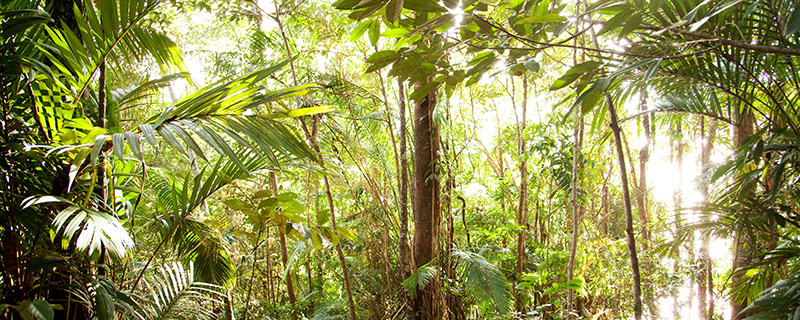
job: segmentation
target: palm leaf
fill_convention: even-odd
[[[68,207],[60,211],[53,220],[53,226],[56,233],[63,234],[67,241],[63,243],[64,250],[74,241],[78,251],[86,252],[91,257],[98,257],[104,247],[113,257],[120,259],[126,256],[128,249],[132,248],[133,242],[125,229],[115,216],[79,206],[66,199],[50,196],[43,196],[26,199],[23,209],[35,205],[51,203],[59,203],[68,205]]]
[[[74,9],[76,20],[80,31],[77,35],[69,27],[55,28],[46,28],[56,52],[44,51],[51,61],[61,72],[73,76],[68,79],[77,92],[74,96],[80,98],[88,90],[93,78],[102,64],[110,60],[118,64],[135,62],[146,57],[152,57],[165,70],[172,68],[185,71],[181,52],[169,38],[153,29],[143,26],[142,21],[160,2],[100,0],[102,1],[86,1],[84,14],[76,5]]]
[[[172,319],[191,318],[208,319],[213,317],[213,312],[204,306],[206,302],[221,303],[220,298],[225,295],[221,292],[222,288],[212,284],[196,281],[194,277],[194,266],[190,262],[188,271],[180,262],[172,262],[164,265],[157,274],[145,281],[144,287],[150,298],[144,305],[142,312],[147,319]]]
[[[438,274],[438,269],[428,263],[418,268],[405,280],[402,283],[403,287],[406,288],[412,297],[416,297],[419,291],[425,288]]]
[[[466,289],[466,293],[480,302],[487,303],[493,303],[495,311],[501,314],[508,314],[512,296],[510,292],[510,284],[500,270],[494,265],[477,253],[455,250],[452,255],[457,259],[457,267],[461,272]]]
[[[188,175],[180,178],[162,170],[155,170],[150,187],[156,199],[157,206],[166,212],[163,217],[160,230],[165,242],[171,244],[176,251],[197,265],[197,275],[201,280],[224,285],[229,283],[235,276],[235,267],[229,254],[224,240],[209,227],[201,221],[195,219],[191,216],[199,206],[217,191],[236,180],[249,177],[252,172],[268,168],[268,164],[252,152],[240,152],[235,155],[243,160],[242,167],[225,158],[219,159],[214,165],[203,168],[197,176]]]
[[[317,84],[309,84],[273,91],[268,91],[258,83],[288,63],[288,60],[274,66],[259,70],[239,78],[214,84],[202,89],[147,120],[139,126],[139,130],[151,145],[157,146],[155,138],[156,131],[171,146],[186,154],[183,144],[202,157],[206,157],[196,140],[200,140],[220,154],[230,158],[239,167],[244,169],[244,164],[234,151],[231,141],[251,150],[257,151],[256,155],[265,159],[269,159],[273,165],[279,165],[279,158],[288,159],[296,157],[315,159],[314,152],[284,125],[273,119],[281,115],[258,115],[251,110],[257,107],[283,99],[305,95],[319,88]]]
[[[791,320],[800,319],[800,272],[796,272],[787,278],[780,281],[771,287],[763,291],[760,297],[743,310],[741,314],[749,314],[744,320],[786,319]]]

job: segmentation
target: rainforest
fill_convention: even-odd
[[[0,319],[48,320],[99,319],[348,319],[800,319],[800,0],[3,0],[0,11]]]

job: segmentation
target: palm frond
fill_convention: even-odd
[[[508,314],[512,296],[510,292],[510,284],[499,269],[480,255],[476,253],[458,250],[455,250],[451,255],[457,259],[457,267],[460,271],[464,279],[465,288],[466,293],[480,302],[487,303],[493,303],[495,311],[501,314]]]
[[[188,218],[181,222],[174,232],[169,241],[181,256],[185,256],[185,260],[194,263],[196,267],[196,276],[201,281],[222,285],[228,285],[235,278],[236,274],[235,266],[229,253],[229,249],[226,242],[210,227],[206,224],[192,218]]]
[[[409,292],[412,297],[416,297],[419,291],[425,288],[438,274],[438,269],[428,263],[418,268],[405,280],[402,282],[402,286]]]
[[[213,167],[209,166],[202,169],[198,176],[188,176],[181,178],[160,170],[154,171],[159,174],[152,175],[150,187],[156,199],[157,206],[165,212],[160,225],[160,233],[187,261],[194,261],[197,267],[197,275],[200,280],[223,285],[229,284],[235,276],[235,267],[228,252],[226,242],[211,228],[201,221],[194,219],[192,215],[200,205],[220,189],[238,179],[250,177],[250,173],[270,167],[266,163],[252,152],[238,152],[237,157],[243,159],[244,170],[228,159],[220,158]]]
[[[272,118],[283,117],[279,114],[267,115],[256,114],[252,109],[267,103],[308,94],[319,88],[316,84],[307,84],[274,91],[268,91],[258,83],[287,64],[287,60],[280,64],[254,72],[236,79],[211,85],[182,100],[139,126],[141,133],[151,145],[157,146],[156,131],[170,146],[187,155],[186,147],[205,159],[204,153],[197,142],[198,138],[217,152],[230,158],[236,165],[243,167],[242,159],[238,157],[228,141],[233,141],[248,149],[256,151],[258,156],[270,160],[273,165],[280,165],[280,158],[290,158],[297,157],[315,159],[314,154],[309,147],[284,125]]]
[[[120,259],[126,256],[129,249],[134,245],[128,233],[116,217],[112,215],[83,207],[63,198],[48,196],[27,198],[23,207],[24,208],[34,205],[53,203],[59,203],[69,205],[59,212],[53,220],[54,231],[59,234],[63,234],[67,241],[62,244],[66,248],[74,241],[77,251],[86,252],[88,256],[96,258],[104,248],[114,257]]]
[[[760,297],[743,310],[741,314],[750,314],[744,320],[788,319],[789,320],[800,319],[800,272],[796,272],[789,277],[780,281],[771,287],[763,291]]]
[[[74,9],[76,20],[80,31],[77,35],[69,27],[55,28],[47,28],[51,43],[56,52],[43,51],[58,70],[71,76],[66,78],[76,90],[75,97],[82,98],[84,93],[88,90],[94,76],[103,64],[110,60],[120,64],[133,62],[146,57],[152,57],[165,70],[174,68],[184,72],[185,68],[181,52],[169,38],[153,29],[144,26],[141,22],[161,1],[142,2],[138,1],[126,1],[102,0],[100,1],[85,1],[85,14],[75,5]]]
[[[348,318],[347,311],[347,305],[340,301],[332,301],[324,303],[317,307],[311,320],[335,320],[346,319]]]
[[[223,295],[221,287],[212,284],[196,281],[194,277],[194,266],[190,263],[187,271],[179,261],[163,265],[158,274],[145,281],[144,289],[151,299],[143,303],[144,307],[142,311],[146,319],[171,319],[190,318],[209,319],[213,317],[213,312],[207,306],[211,303],[222,303],[221,299]]]
[[[724,105],[720,103],[720,99],[715,91],[711,90],[706,94],[702,93],[698,87],[694,86],[682,91],[674,91],[664,94],[661,99],[656,105],[656,110],[666,112],[684,112],[705,115],[727,123],[734,123],[735,113],[730,109],[730,104]]]

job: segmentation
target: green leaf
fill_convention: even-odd
[[[254,192],[254,193],[252,197],[254,199],[260,199],[272,197],[272,191],[268,189],[264,189]]]
[[[597,69],[603,63],[595,61],[588,61],[579,64],[572,67],[562,76],[558,79],[550,86],[550,90],[557,90],[566,87],[579,78],[585,73]]]
[[[333,7],[339,10],[351,10],[362,1],[360,0],[338,0],[332,4]]]
[[[102,150],[105,143],[109,136],[105,135],[102,135],[95,138],[94,146],[92,147],[91,156],[91,162],[92,166],[95,166],[99,155]]]
[[[234,210],[240,211],[248,209],[252,208],[251,207],[251,206],[245,202],[241,200],[237,199],[233,198],[235,199],[229,199],[222,202],[231,209]]]
[[[99,320],[114,320],[116,312],[113,298],[106,288],[99,284],[96,288],[96,293],[95,297],[96,305],[96,309],[97,315]]]
[[[494,306],[495,310],[502,315],[508,314],[510,310],[510,303],[512,296],[510,292],[510,284],[500,270],[494,265],[478,254],[459,250],[455,250],[451,255],[457,259],[457,267],[461,273],[461,277],[465,278],[465,289],[466,293],[478,301]]]
[[[372,20],[365,20],[367,21],[363,21],[357,25],[352,34],[351,33],[350,41],[355,41],[363,36],[363,35],[367,30],[370,26],[372,22]]]
[[[447,10],[436,2],[428,0],[405,0],[403,3],[403,7],[410,10],[420,12],[446,12]]]
[[[372,46],[376,46],[378,42],[381,32],[380,33],[381,27],[380,29],[381,23],[377,20],[372,20],[372,22],[369,27],[368,30],[368,34],[370,42]]]
[[[386,7],[386,17],[389,22],[393,23],[399,19],[404,5],[404,0],[390,0]]]
[[[348,239],[349,239],[354,242],[358,242],[358,238],[356,234],[352,231],[342,226],[337,226],[336,228],[339,234]]]
[[[524,63],[524,67],[533,72],[538,72],[540,69],[540,65],[537,61],[533,59],[530,59]]]
[[[31,197],[24,200],[22,204],[23,204],[22,209],[25,209],[31,206],[46,203],[62,203],[71,205],[75,205],[72,202],[63,198],[55,196],[51,196],[47,195],[49,196]]]
[[[420,290],[424,289],[431,281],[434,278],[438,275],[438,270],[433,266],[429,263],[420,267],[416,270],[406,279],[402,282],[402,286],[409,292],[411,296],[415,298]]]
[[[287,114],[290,117],[294,118],[304,116],[330,112],[334,107],[331,105],[322,105],[318,106],[308,107],[290,110]]]
[[[410,100],[411,99],[415,101],[420,101],[424,98],[430,93],[438,89],[440,84],[441,83],[435,82],[430,82],[424,84],[418,88],[415,89],[410,96]]]
[[[750,278],[760,273],[760,269],[756,268],[751,268],[746,271],[745,276],[746,278]]]
[[[784,32],[784,36],[788,37],[796,33],[800,28],[800,1],[795,1],[792,13],[789,19],[786,24]]]
[[[543,23],[560,22],[567,21],[567,18],[557,14],[543,14],[545,15],[531,16],[525,17],[521,19],[516,22],[517,24],[536,23]]]
[[[36,300],[28,303],[23,303],[23,305],[28,304],[24,306],[24,310],[28,313],[34,318],[38,320],[54,320],[54,311],[51,305],[47,301],[41,300]]]
[[[404,28],[396,28],[385,31],[380,35],[387,38],[398,38],[402,37],[406,35],[410,32],[408,29]]]
[[[323,210],[316,213],[316,222],[318,226],[321,226],[327,224],[330,220],[330,212],[327,210]]]
[[[599,32],[598,30],[597,37],[617,28],[629,18],[634,12],[632,8],[631,9],[625,10],[613,16],[608,21],[604,22],[602,27]]]
[[[662,59],[656,59],[650,66],[646,72],[644,76],[643,81],[645,83],[649,83],[650,79],[652,79],[652,78],[658,69],[662,61]]]

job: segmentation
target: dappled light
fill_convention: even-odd
[[[0,320],[155,319],[378,319],[638,319],[797,319],[800,314],[800,216],[798,212],[800,147],[800,1],[618,0],[167,0],[7,0],[0,3],[0,299]]]

